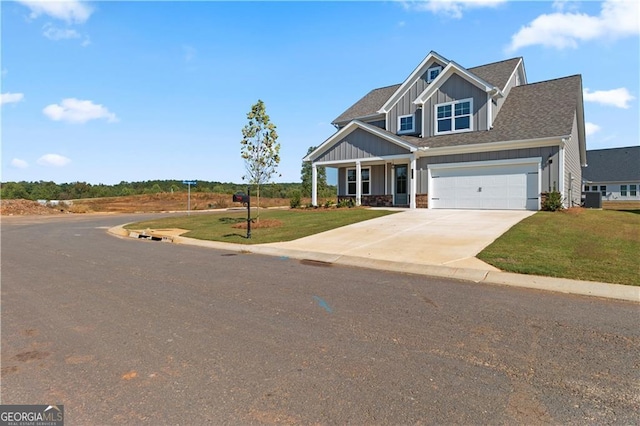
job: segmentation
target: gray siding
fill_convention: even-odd
[[[582,172],[580,159],[578,129],[577,119],[575,116],[570,140],[565,146],[564,154],[565,158],[564,179],[564,195],[567,207],[574,205],[580,205],[581,199],[581,192]]]
[[[385,190],[384,186],[385,182],[385,165],[371,165],[373,166],[366,165],[361,168],[370,168],[370,195],[381,195],[385,194]],[[346,180],[346,170],[355,167],[342,167],[338,169],[338,195],[341,196],[347,195]]]
[[[545,192],[553,189],[554,185],[557,189],[559,181],[558,175],[559,167],[559,146],[552,146],[550,147],[544,147],[497,151],[462,154],[447,155],[431,157],[423,157],[417,160],[417,193],[427,193],[428,189],[427,182],[427,165],[432,164],[457,163],[478,161],[501,160],[523,158],[542,157],[542,184],[541,191]],[[552,160],[551,164],[548,163],[548,159]]]
[[[461,77],[454,74],[425,102],[424,109],[424,137],[432,136],[435,134],[434,119],[435,107],[437,104],[470,98],[473,98],[473,131],[487,130],[487,115],[488,111],[487,102],[487,95],[485,91],[470,83]]]
[[[378,120],[366,122],[369,124],[378,127],[382,129],[385,129],[386,123],[385,119],[381,119],[383,120]]]
[[[314,161],[335,161],[357,159],[363,159],[390,155],[407,154],[408,150],[361,129],[356,129],[341,140]]]
[[[392,108],[389,112],[389,127],[387,130],[393,133],[397,133],[398,125],[398,116],[409,115],[409,114],[414,115],[415,127],[415,132],[410,135],[419,135],[421,131],[421,111],[416,112],[417,110],[416,105],[412,103],[418,96],[421,93],[428,87],[426,70],[436,65],[445,66],[436,61],[433,61],[427,66],[424,74],[415,82]]]

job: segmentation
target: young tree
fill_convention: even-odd
[[[302,190],[302,196],[307,197],[311,197],[312,187],[312,166],[311,162],[307,162],[303,161],[301,170]],[[323,194],[327,188],[326,167],[317,167],[317,190],[318,194]],[[307,156],[317,148],[313,146],[308,149]]]
[[[258,210],[260,205],[260,185],[267,183],[276,172],[277,167],[280,161],[279,150],[280,152],[280,145],[277,141],[278,136],[276,130],[276,126],[271,122],[269,117],[266,112],[265,104],[262,100],[258,100],[258,102],[252,106],[251,110],[247,115],[248,123],[242,130],[243,139],[241,141],[241,156],[245,162],[246,173],[242,178],[251,184],[256,186],[257,200],[257,204]]]

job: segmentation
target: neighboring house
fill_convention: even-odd
[[[352,198],[357,205],[484,209],[518,209],[539,210],[545,193],[554,190],[560,191],[566,203],[579,204],[581,195],[581,165],[586,164],[586,153],[581,75],[528,84],[522,57],[470,68],[466,68],[432,51],[402,83],[372,90],[333,121],[338,131],[303,159],[312,163],[312,204],[317,205],[317,167],[337,168],[338,199]]]
[[[640,146],[593,150],[587,151],[587,165],[582,168],[582,178],[585,192],[601,192],[603,201],[640,201]]]

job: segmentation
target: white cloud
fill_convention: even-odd
[[[68,23],[83,23],[87,21],[93,12],[93,9],[89,6],[87,2],[76,0],[48,1],[39,0],[16,0],[30,9],[31,13],[29,18],[35,19],[42,15],[46,15],[52,18],[62,20]]]
[[[640,34],[640,12],[639,3],[635,0],[605,0],[598,16],[593,16],[583,13],[561,11],[554,13],[540,15],[529,24],[521,28],[512,38],[510,45],[506,48],[507,52],[513,52],[521,48],[534,45],[540,45],[559,49],[570,48],[576,48],[580,42],[603,38],[615,39]],[[555,2],[554,7],[558,10],[564,10],[564,5],[560,6],[561,3]]]
[[[587,88],[585,88],[583,94],[584,101],[591,102],[596,102],[605,105],[614,106],[620,108],[626,109],[630,107],[629,103],[636,98],[630,94],[626,88],[621,88],[603,91],[596,91],[592,92]]]
[[[68,98],[62,100],[61,104],[52,104],[45,107],[42,111],[46,116],[55,121],[64,121],[72,123],[84,123],[91,120],[98,119],[105,119],[109,122],[117,122],[118,118],[103,105],[95,104],[91,101],[87,100],[79,100],[75,98]]]
[[[462,18],[463,12],[468,9],[487,7],[495,7],[507,1],[505,0],[422,0],[411,0],[402,2],[405,8],[421,11],[427,11],[437,14],[441,14],[458,19]]]
[[[2,105],[10,103],[16,103],[22,101],[24,98],[24,94],[20,93],[4,93],[0,95],[0,105]]]
[[[557,11],[559,12],[572,11],[577,11],[579,8],[579,1],[571,0],[555,0],[552,4],[552,8]]]
[[[57,154],[46,154],[42,156],[37,160],[38,164],[43,166],[64,167],[72,161],[68,158]]]
[[[585,122],[585,128],[586,136],[590,136],[602,129],[601,128],[599,125],[589,122]]]
[[[3,77],[5,77],[8,73],[8,69],[4,68],[2,68],[1,75]]]
[[[79,38],[82,36],[76,30],[67,28],[63,29],[55,27],[52,24],[48,23],[43,26],[43,35],[47,38],[54,41],[66,39],[72,39]]]
[[[11,160],[11,166],[15,168],[24,169],[28,167],[28,163],[21,159],[15,158]]]
[[[83,35],[75,29],[69,28],[59,28],[54,26],[50,23],[48,23],[43,26],[43,36],[49,39],[54,41],[70,39],[75,39],[84,38],[81,44],[82,48],[88,46],[91,42],[89,36]]]

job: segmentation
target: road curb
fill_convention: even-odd
[[[531,275],[518,274],[499,271],[486,271],[477,269],[461,268],[405,262],[399,262],[370,258],[323,253],[303,250],[284,249],[266,245],[248,245],[200,240],[178,236],[172,236],[172,243],[190,245],[215,249],[280,257],[286,257],[299,260],[309,260],[323,263],[429,276],[462,280],[493,285],[502,285],[556,292],[628,301],[640,303],[640,287],[634,286]],[[127,224],[111,227],[107,232],[120,237],[130,237],[132,233],[124,228]]]

